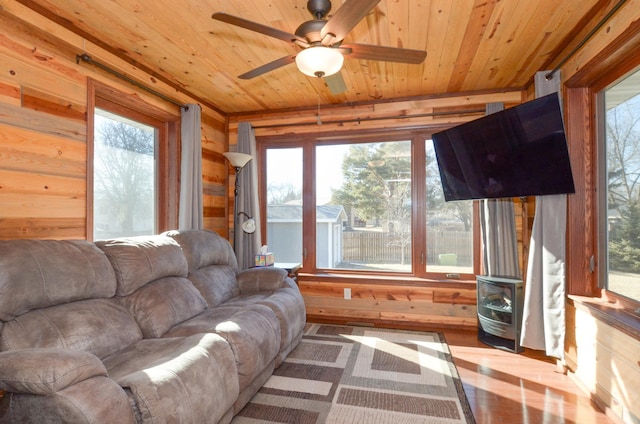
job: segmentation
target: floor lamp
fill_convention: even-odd
[[[224,152],[223,154],[234,168],[236,173],[235,176],[234,199],[234,207],[233,214],[234,220],[233,224],[234,242],[234,249],[235,251],[236,237],[236,229],[237,217],[235,211],[238,199],[239,189],[239,180],[238,178],[241,172],[244,167],[252,158],[252,156],[248,154],[236,152]]]

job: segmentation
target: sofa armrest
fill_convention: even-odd
[[[272,291],[289,286],[286,282],[288,275],[287,271],[283,269],[274,267],[257,267],[241,271],[237,276],[237,281],[241,294],[254,293],[264,291]]]
[[[51,348],[35,349],[36,348],[7,351],[0,353],[0,389],[16,393],[27,393],[41,395],[48,395],[59,391],[74,384],[95,376],[108,376],[106,369],[100,360],[93,353],[83,351]]]

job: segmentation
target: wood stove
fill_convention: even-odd
[[[488,276],[477,276],[478,337],[480,341],[494,347],[518,353],[524,351],[520,344],[520,337],[522,321],[523,300],[523,282],[518,279]]]

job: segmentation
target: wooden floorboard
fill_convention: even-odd
[[[567,423],[586,424],[599,423],[615,423],[605,413],[598,409],[572,379],[561,371],[554,360],[537,351],[526,349],[524,353],[517,354],[490,347],[478,341],[476,332],[452,330],[440,330],[444,334],[453,356],[477,424],[515,423],[542,423],[546,424]]]
[[[476,331],[403,325],[402,328],[411,330],[438,331],[444,335],[452,354],[477,424],[620,424],[619,420],[611,419],[593,403],[587,394],[581,390],[571,377],[562,372],[561,368],[556,365],[556,360],[545,356],[543,352],[527,349],[522,353],[517,354],[491,347],[479,341]],[[367,325],[363,323],[356,323],[318,317],[306,317],[309,322],[340,324]],[[389,322],[371,325],[390,328],[399,327]]]

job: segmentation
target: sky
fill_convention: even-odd
[[[349,149],[348,145],[320,146],[316,151],[317,172],[322,176],[316,179],[317,185],[317,205],[328,203],[331,198],[332,189],[340,188],[343,182],[342,173],[342,164],[344,156]],[[269,149],[267,158],[268,184],[276,186],[290,184],[301,192],[302,186],[302,171],[304,165],[302,159],[302,148],[288,148],[284,149]]]

